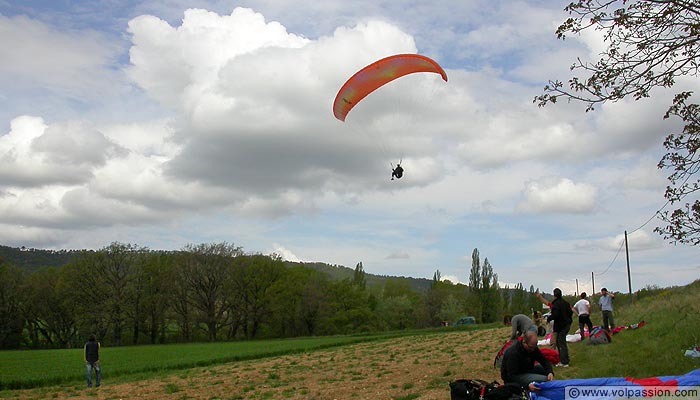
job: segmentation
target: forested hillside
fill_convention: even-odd
[[[47,267],[60,267],[69,263],[73,257],[78,252],[74,250],[46,250],[30,248],[16,248],[0,245],[0,259],[8,263],[27,271],[32,272]]]
[[[370,287],[383,286],[388,279],[404,281],[413,289],[420,292],[424,292],[430,289],[432,280],[423,278],[417,278],[401,276],[399,277],[372,274],[365,271],[366,284]],[[333,280],[352,279],[355,273],[354,269],[339,265],[334,265],[318,262],[313,263],[305,262],[295,263],[297,262],[285,262],[290,266],[301,266],[319,271],[326,274]]]
[[[0,260],[0,348],[65,348],[81,344],[89,334],[96,334],[104,344],[114,345],[256,339],[332,335],[442,326],[470,314],[480,323],[499,321],[504,314],[527,313],[539,304],[532,287],[528,293],[521,285],[514,289],[504,290],[499,287],[496,274],[486,258],[482,263],[475,248],[468,286],[441,280],[437,270],[433,280],[367,275],[361,262],[353,269],[317,263],[288,263],[274,256],[246,253],[239,247],[226,243],[190,245],[178,251],[156,251],[130,244],[113,243],[99,250],[73,251],[65,264],[51,252],[19,250],[19,255],[40,255],[49,257],[33,269],[19,267],[7,260]],[[31,264],[20,259],[20,265]]]
[[[32,272],[49,267],[61,267],[67,264],[78,254],[80,254],[80,250],[47,250],[32,248],[17,248],[0,245],[0,259],[8,263],[28,272]],[[354,273],[354,269],[340,265],[333,265],[321,262],[290,262],[288,261],[284,263],[288,266],[303,266],[327,274],[332,280],[352,279]],[[431,284],[431,280],[423,278],[383,276],[366,273],[366,282],[368,286],[381,286],[385,283],[387,279],[395,279],[404,280],[415,290],[423,292],[428,290]]]

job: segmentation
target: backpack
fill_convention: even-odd
[[[598,344],[606,344],[611,342],[612,338],[609,332],[601,327],[595,327],[591,332],[587,344],[597,345]]]
[[[503,357],[505,352],[515,341],[516,340],[508,340],[501,348],[498,352],[494,360],[494,368],[500,368],[501,366]],[[522,340],[522,337],[518,337],[517,340]]]
[[[528,391],[519,385],[515,383],[507,383],[497,387],[493,389],[485,395],[485,400],[522,400],[529,399]]]
[[[484,400],[486,394],[500,385],[495,381],[491,383],[478,379],[459,379],[450,383],[450,388],[451,400]]]
[[[495,381],[490,383],[479,379],[459,379],[450,383],[451,400],[510,400],[523,399],[526,394],[523,388],[516,384],[511,383],[502,385]]]

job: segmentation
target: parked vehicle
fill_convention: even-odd
[[[476,324],[476,320],[474,316],[466,316],[468,317],[463,317],[456,321],[453,325],[454,326],[458,326]]]

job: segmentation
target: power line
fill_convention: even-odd
[[[670,203],[670,200],[667,200],[657,211],[653,213],[651,217],[648,219],[641,225],[632,231],[628,232],[629,235],[641,229],[645,226],[661,213]],[[599,273],[593,273],[598,276],[599,276],[604,274],[608,272],[617,258],[625,242],[624,239],[621,242],[619,247],[612,260],[608,266],[603,272]]]
[[[613,259],[608,266],[603,272],[599,273],[595,273],[595,275],[600,276],[608,272],[617,258],[621,250],[624,243],[624,240],[622,240],[615,255]]]
[[[659,215],[660,212],[669,204],[670,204],[670,200],[667,200],[665,204],[660,208],[645,222],[642,225],[635,229],[629,232],[629,234],[633,233],[639,230],[645,226],[652,220]]]
[[[668,205],[672,203],[671,199],[667,199],[667,200],[659,209],[655,211],[649,219],[648,219],[641,225],[635,229],[629,232],[631,234],[643,228],[663,211]],[[600,273],[596,273],[592,272],[593,275],[602,275],[608,272],[617,258],[622,248],[622,245],[625,244],[628,232],[625,232],[625,239],[621,241],[620,245],[612,260],[608,266],[604,271]],[[680,186],[685,186],[689,180],[691,176],[700,171],[700,165],[695,166],[695,171],[687,171],[685,178]],[[628,266],[628,280],[629,278],[629,264]]]

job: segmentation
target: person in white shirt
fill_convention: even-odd
[[[587,326],[590,334],[593,328],[591,319],[590,318],[590,310],[591,308],[590,303],[587,299],[587,295],[586,292],[582,292],[579,300],[575,303],[573,307],[578,316],[579,326],[580,330],[581,340],[585,340],[584,331],[584,327]]]

